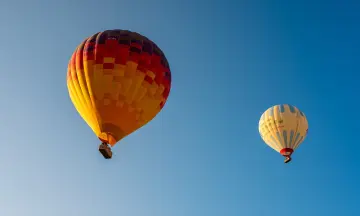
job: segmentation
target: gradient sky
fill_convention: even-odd
[[[359,106],[360,5],[358,1],[329,1],[249,0],[245,1],[213,0],[131,0],[74,1],[24,0],[2,0],[0,4],[1,43],[0,54],[0,138],[0,216],[97,216],[101,215],[132,216],[319,216],[359,215],[360,198],[359,125],[360,117],[356,113]],[[69,59],[76,46],[85,38],[99,31],[116,28],[128,29],[145,35],[157,43],[165,53],[172,69],[173,83],[169,99],[162,112],[150,123],[121,142],[113,150],[116,156],[111,160],[104,160],[97,149],[100,142],[75,110],[69,98],[66,83],[66,72]],[[269,106],[288,102],[301,109],[309,119],[309,135],[295,153],[292,162],[285,165],[281,156],[263,143],[258,132],[259,117]]]

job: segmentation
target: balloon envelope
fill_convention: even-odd
[[[307,134],[308,128],[308,122],[304,113],[294,106],[287,104],[282,104],[271,107],[264,112],[261,117],[259,123],[259,132],[264,142],[276,151],[280,153],[285,156],[290,156],[295,149],[303,142]]]
[[[137,33],[124,30],[109,30],[97,33],[86,39],[77,47],[72,56],[68,66],[67,77],[67,84],[70,97],[76,109],[100,140],[113,146],[121,139],[143,126],[153,119],[160,111],[166,102],[171,88],[171,74],[168,62],[165,56],[159,47],[153,42],[147,38]]]

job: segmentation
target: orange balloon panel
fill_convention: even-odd
[[[171,86],[171,74],[168,62],[163,53],[157,45],[145,37],[137,33],[123,30],[108,30],[91,36],[78,46],[73,54],[69,63],[67,75],[67,84],[70,97],[75,107],[81,116],[92,129],[99,139],[114,146],[121,139],[143,126],[150,121],[160,112],[167,100]]]

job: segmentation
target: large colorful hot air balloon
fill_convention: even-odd
[[[76,49],[72,56],[68,66],[67,77],[67,84],[70,97],[76,109],[97,136],[102,142],[98,149],[107,160],[112,157],[111,147],[126,136],[143,126],[153,119],[162,109],[168,98],[171,86],[171,73],[168,62],[164,54],[156,44],[147,38],[137,33],[125,30],[108,30],[97,33],[83,41]]]
[[[291,105],[285,104],[274,106],[265,111],[262,115],[259,122],[259,131],[261,136],[265,143],[285,157],[285,163],[291,162],[291,155],[299,146],[304,140],[307,134],[308,130],[308,122],[305,115],[297,108]]]

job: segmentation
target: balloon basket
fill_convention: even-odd
[[[291,157],[285,157],[284,163],[288,163],[292,160]]]
[[[111,149],[107,143],[103,143],[101,144],[100,144],[99,148],[99,152],[102,154],[105,159],[111,159],[112,157],[112,153]]]

